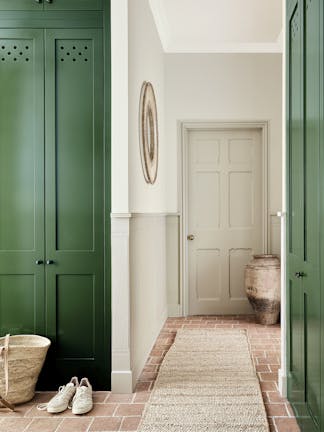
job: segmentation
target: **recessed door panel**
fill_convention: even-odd
[[[43,30],[0,30],[0,200],[0,309],[0,333],[11,332],[44,332],[44,265],[36,265],[36,261],[44,259],[44,115],[44,103]]]
[[[55,39],[55,91],[56,103],[55,107],[56,180],[56,250],[78,250],[92,251],[94,247],[94,196],[95,192],[94,175],[95,138],[94,95],[93,41],[88,39],[77,40],[71,39]]]
[[[95,287],[95,281],[93,275],[58,275],[56,281],[57,336],[57,357],[61,359],[78,359],[82,358],[92,360],[95,354],[95,341],[93,337],[95,333],[95,312],[96,310],[94,301]],[[83,336],[80,340],[80,334]]]
[[[103,0],[53,0],[47,1],[49,0],[44,0],[44,6],[45,10],[99,10],[103,10]]]
[[[2,274],[0,277],[0,305],[1,329],[1,335],[8,333],[13,334],[31,334],[37,332],[36,320],[37,316],[36,303],[37,291],[37,281],[35,275],[28,275],[20,274],[8,275]]]
[[[32,10],[42,10],[43,8],[43,1],[41,0],[0,0],[0,10],[27,10],[31,11]]]
[[[104,170],[103,123],[103,100],[102,31],[94,29],[84,30],[46,30],[46,70],[50,71],[47,76],[46,90],[46,257],[50,262],[46,267],[47,313],[47,331],[59,356],[52,356],[52,361],[62,382],[66,382],[71,374],[90,375],[95,388],[104,388],[108,383],[107,369],[108,365],[107,344],[104,338],[104,311],[105,307],[104,284],[104,213],[103,174]],[[107,382],[101,379],[106,375]]]

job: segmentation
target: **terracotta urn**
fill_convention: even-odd
[[[246,266],[245,275],[245,285],[247,296],[255,312],[258,322],[265,325],[269,325],[276,324],[278,320],[280,309],[280,261],[277,255],[254,255],[250,263]]]

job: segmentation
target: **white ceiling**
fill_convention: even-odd
[[[187,52],[202,53],[209,52],[213,53],[222,52],[282,52],[282,0],[150,0],[150,4],[163,47],[166,52]]]

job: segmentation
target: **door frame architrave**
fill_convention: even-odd
[[[265,120],[247,121],[237,121],[239,120],[223,121],[183,120],[178,122],[178,195],[180,198],[180,278],[180,297],[179,299],[180,305],[179,309],[182,316],[187,316],[189,312],[188,253],[187,241],[188,227],[188,194],[189,190],[188,185],[188,151],[189,133],[192,131],[199,131],[206,130],[213,131],[247,129],[257,129],[261,131],[262,161],[262,242],[263,253],[267,253],[270,241],[269,236],[269,216],[268,189],[269,185],[268,172],[268,150],[270,122]]]

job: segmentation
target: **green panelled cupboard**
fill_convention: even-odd
[[[302,430],[306,432],[324,431],[323,412],[323,401],[324,393],[321,389],[321,364],[324,360],[322,334],[324,322],[321,318],[323,298],[321,294],[323,283],[322,252],[324,244],[322,237],[323,230],[321,221],[324,216],[323,207],[324,201],[323,190],[324,153],[323,130],[323,4],[322,0],[289,0],[287,4],[287,180],[287,301],[288,331],[287,335],[288,349],[288,397]]]
[[[100,0],[54,0],[50,1],[20,0],[0,0],[0,334],[36,333],[50,337],[52,344],[40,383],[41,388],[54,388],[65,383],[74,375],[88,377],[96,389],[110,389],[110,341],[109,192],[109,12]]]

